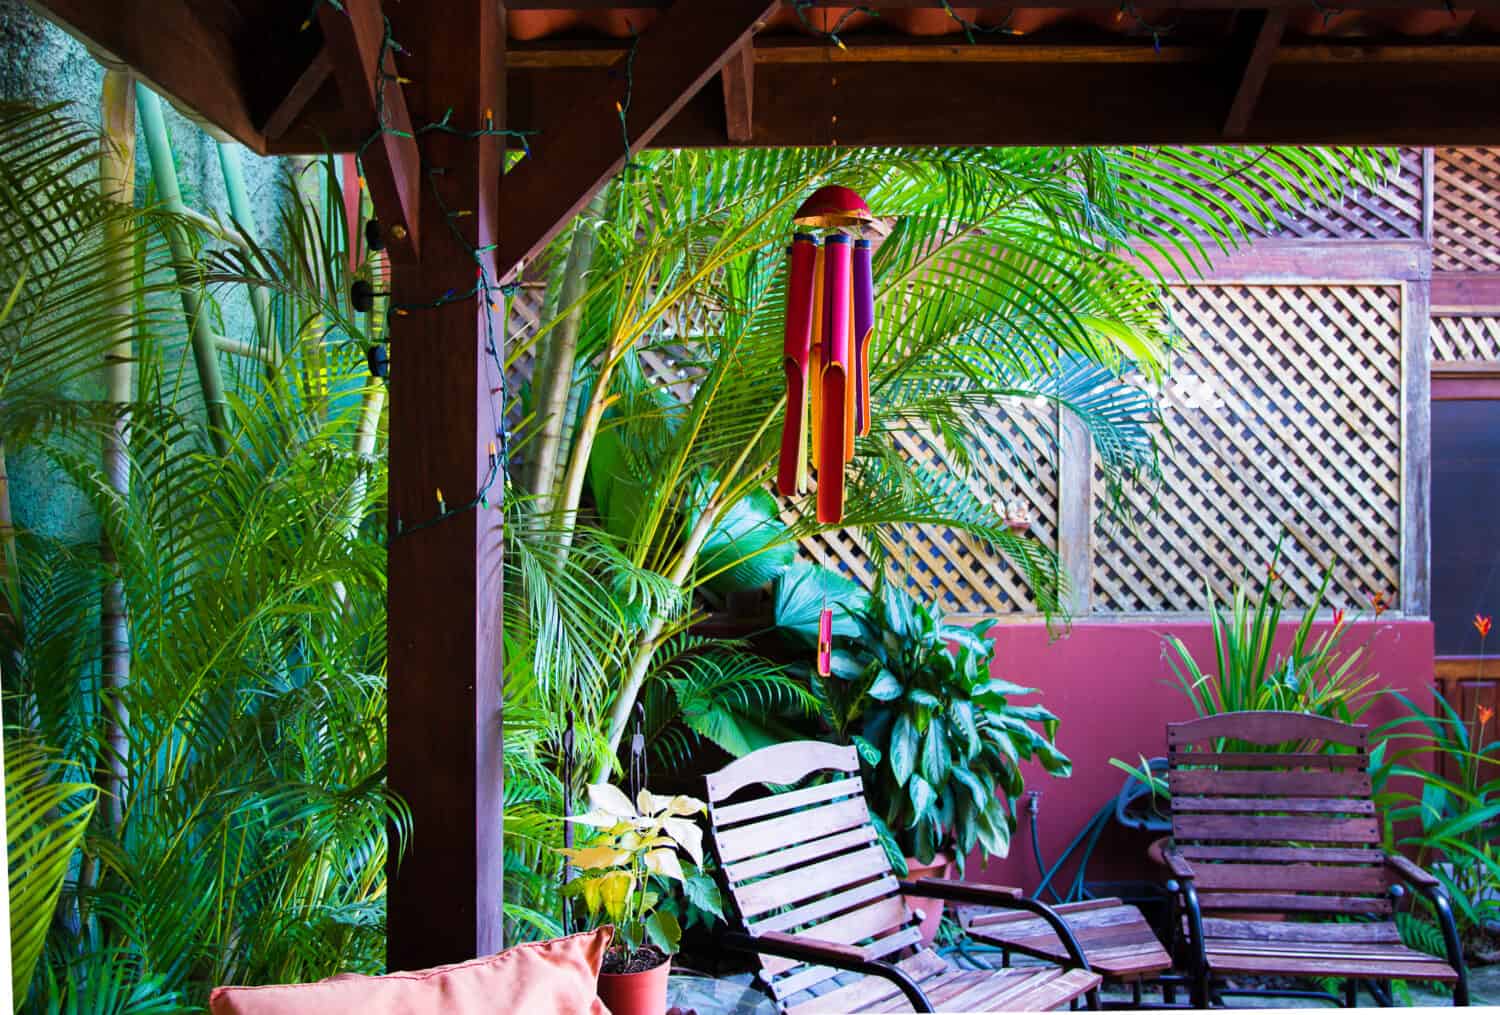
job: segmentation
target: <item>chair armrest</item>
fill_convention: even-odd
[[[863,950],[853,946],[779,932],[772,932],[756,935],[737,932],[723,934],[722,942],[731,949],[780,957],[879,977],[892,982],[901,990],[916,1012],[935,1012],[925,993],[909,974],[892,963],[868,958]]]
[[[1047,923],[1070,956],[1065,968],[1075,968],[1088,972],[1092,971],[1081,947],[1071,929],[1058,913],[1041,901],[1028,898],[1019,890],[1010,887],[953,881],[935,878],[923,878],[915,881],[901,881],[900,886],[901,894],[942,900],[959,904],[985,906],[1026,911],[1040,917]]]
[[[1174,879],[1185,881],[1192,881],[1195,875],[1191,864],[1179,853],[1174,849],[1169,849],[1164,851],[1163,855],[1168,867],[1169,871]]]
[[[1440,887],[1441,883],[1437,878],[1417,865],[1405,856],[1398,853],[1386,854],[1385,862],[1387,867],[1413,886],[1426,890]]]
[[[900,882],[901,894],[924,898],[932,898],[962,904],[1008,907],[1023,895],[1021,889],[1005,886],[964,882],[931,877],[925,877],[910,881],[904,880]]]

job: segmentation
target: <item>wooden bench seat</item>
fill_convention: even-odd
[[[1115,898],[1102,898],[1052,907],[1068,923],[1092,970],[1112,981],[1126,983],[1154,977],[1170,969],[1173,961],[1138,908]],[[1041,919],[1028,913],[1000,912],[964,906],[958,913],[960,923],[974,940],[1021,954],[1054,961],[1066,961],[1066,949],[1056,933]]]
[[[1403,945],[1394,922],[1320,924],[1299,922],[1285,923],[1207,918],[1203,919],[1207,962],[1212,973],[1269,974],[1314,977],[1406,978],[1455,983],[1459,975],[1449,963]]]
[[[929,949],[895,964],[913,977],[931,1002],[940,1011],[988,1012],[993,1011],[1046,1011],[1065,1006],[1098,986],[1099,976],[1079,970],[1067,970],[1051,966],[1021,968],[1010,970],[961,970],[953,968]],[[869,977],[860,981],[788,1007],[789,1015],[854,1012],[911,1012],[914,1008],[891,982]]]

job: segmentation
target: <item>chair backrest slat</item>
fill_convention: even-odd
[[[1317,716],[1277,712],[1224,713],[1168,726],[1168,784],[1172,792],[1173,843],[1193,865],[1200,904],[1206,913],[1234,910],[1390,915],[1390,876],[1384,868],[1379,822],[1371,795],[1366,728]]]
[[[821,803],[805,809],[762,820],[746,822],[722,832],[717,838],[721,862],[730,863],[869,824],[868,812],[864,797],[860,795],[836,801]]]
[[[711,839],[735,909],[749,933],[780,931],[858,947],[872,957],[905,955],[918,944],[919,931],[869,816],[855,749],[816,742],[779,744],[753,753],[706,777]],[[837,970],[760,955],[761,976],[780,1003],[837,975]]]
[[[1278,771],[1261,768],[1245,771],[1222,769],[1205,770],[1188,768],[1169,770],[1168,781],[1172,794],[1192,795],[1206,792],[1245,795],[1267,795],[1280,797],[1329,796],[1369,797],[1373,788],[1367,772],[1358,770],[1350,771]]]

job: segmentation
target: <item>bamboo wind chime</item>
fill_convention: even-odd
[[[787,402],[778,474],[778,490],[787,496],[808,492],[810,475],[817,476],[816,514],[820,523],[837,524],[843,520],[846,465],[853,460],[855,436],[870,433],[868,348],[875,318],[870,241],[851,237],[841,228],[866,224],[873,219],[864,201],[848,187],[826,186],[813,193],[794,214],[795,226],[829,229],[821,245],[812,233],[796,232],[789,253],[787,309],[784,344]]]

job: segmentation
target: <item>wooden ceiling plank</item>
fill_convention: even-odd
[[[108,4],[90,0],[36,0],[37,10],[107,60],[130,66],[140,78],[177,105],[258,153],[265,154],[265,138],[253,121],[233,42],[221,27],[206,24],[185,0],[113,0]]]
[[[384,131],[364,149],[361,158],[363,174],[375,207],[380,209],[392,258],[398,260],[415,260],[418,247],[421,175],[419,155],[403,89],[398,81],[394,55],[385,48],[385,21],[380,0],[346,0],[342,10],[325,3],[319,7],[318,16],[344,105],[367,124],[363,136],[370,139],[384,122]],[[383,75],[376,70],[383,58]]]
[[[325,47],[319,49],[312,60],[295,80],[289,90],[272,109],[264,122],[263,131],[268,141],[282,137],[307,107],[312,98],[333,75],[333,63],[329,50]]]
[[[726,131],[729,142],[737,144],[749,144],[753,137],[754,57],[754,46],[748,41],[739,48],[725,65],[721,73],[726,119]]]
[[[1242,49],[1233,65],[1237,68],[1233,97],[1223,130],[1224,135],[1229,138],[1244,137],[1286,27],[1289,13],[1283,9],[1246,12],[1242,17],[1247,24],[1237,27],[1235,49]]]
[[[777,0],[718,0],[713,4],[681,4],[668,10],[641,35],[633,57],[622,57],[602,89],[577,95],[571,115],[542,122],[531,144],[532,154],[503,176],[499,206],[501,229],[496,265],[503,278],[537,253],[584,205],[596,190],[626,164],[626,137],[631,154],[647,146],[750,37],[756,24],[775,8]],[[607,140],[621,135],[619,102],[625,103],[624,137],[618,146]]]

